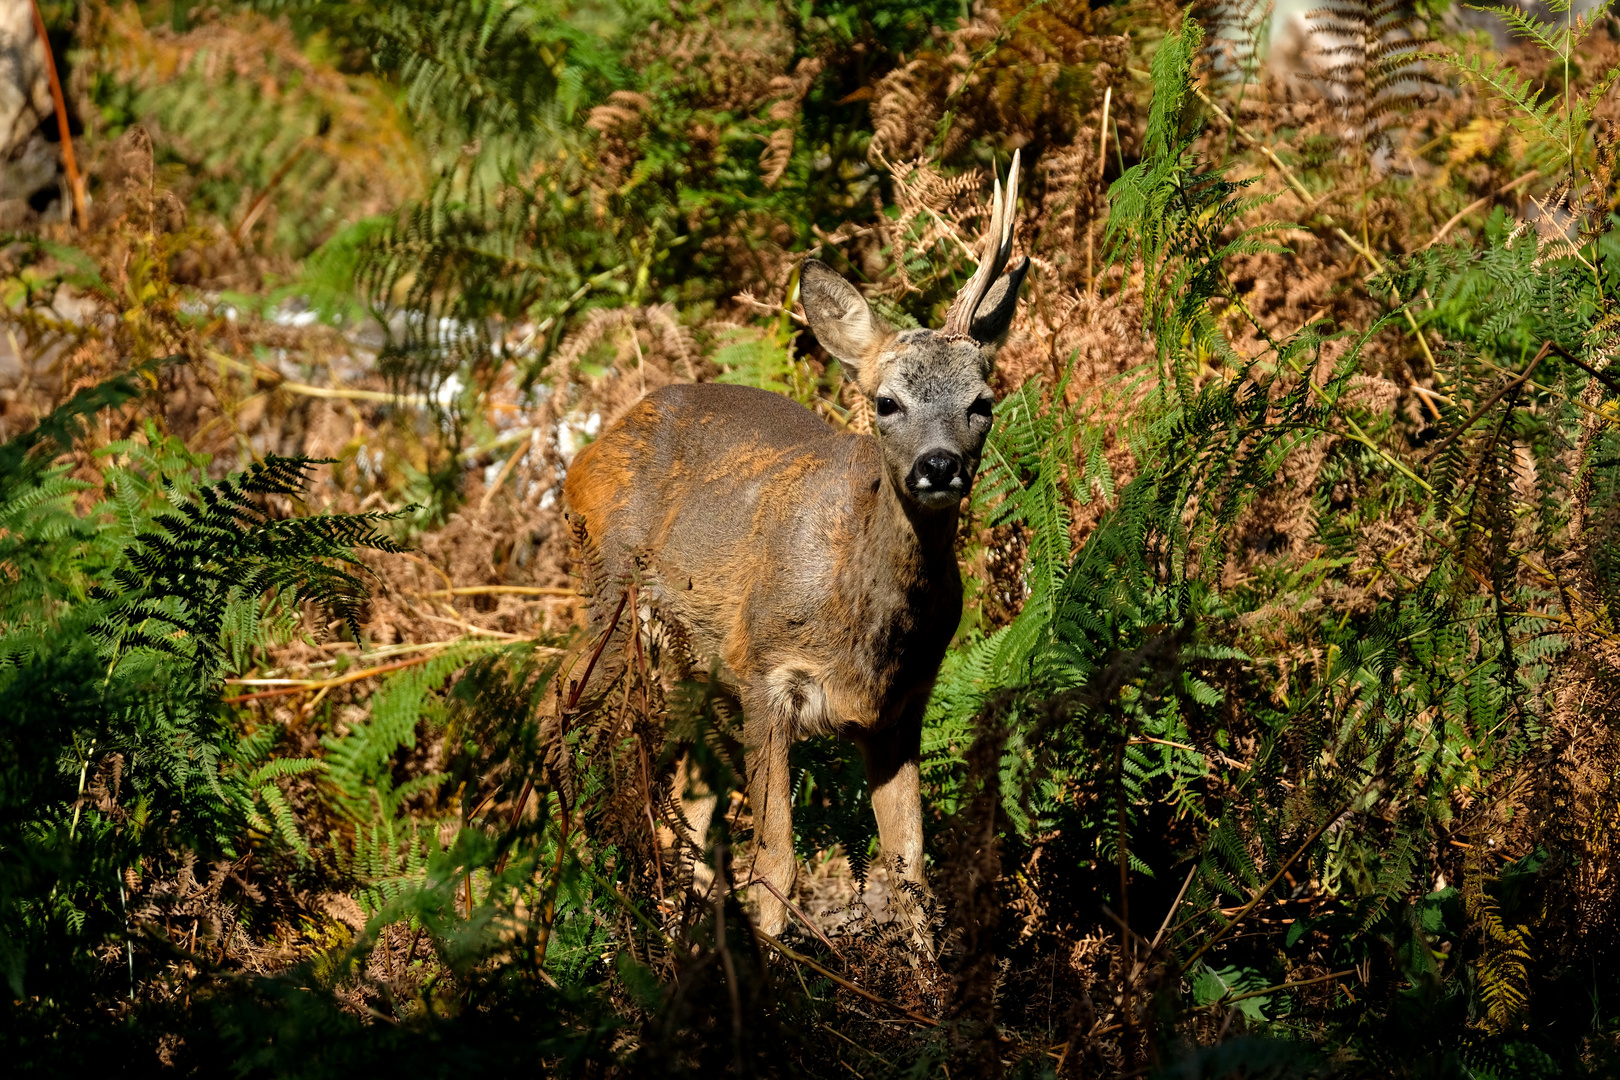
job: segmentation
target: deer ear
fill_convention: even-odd
[[[895,332],[873,312],[858,291],[823,262],[813,258],[804,260],[801,273],[800,297],[810,328],[824,348],[843,363],[858,370]]]
[[[993,283],[978,306],[977,312],[971,322],[969,332],[972,338],[982,344],[995,344],[1006,335],[1015,312],[1019,290],[1030,264],[1027,256]]]

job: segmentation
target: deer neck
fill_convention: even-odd
[[[955,543],[960,513],[956,507],[939,511],[926,511],[902,495],[884,468],[878,492],[875,519],[876,535],[886,541],[882,546],[887,550],[900,580],[913,575],[921,579],[934,578],[944,569],[956,576]]]

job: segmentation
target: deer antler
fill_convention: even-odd
[[[995,180],[990,224],[983,237],[984,251],[976,271],[953,302],[944,319],[942,334],[949,337],[970,337],[969,329],[978,307],[989,289],[1003,271],[1010,257],[1013,237],[1013,217],[1017,198],[1020,152],[1014,151],[1004,200],[999,178]]]

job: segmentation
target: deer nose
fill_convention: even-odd
[[[910,479],[915,491],[959,491],[964,487],[961,460],[954,454],[941,448],[926,453],[915,461]]]

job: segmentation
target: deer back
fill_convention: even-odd
[[[727,681],[797,698],[790,712],[799,718],[798,738],[848,727],[875,728],[927,693],[961,613],[961,584],[952,548],[956,521],[914,520],[889,486],[877,438],[833,431],[812,412],[779,395],[750,388],[710,384],[670,386],[648,397],[574,460],[564,492],[599,560],[604,591],[617,603],[615,583],[636,574],[644,595],[682,626],[700,666],[717,660]]]

